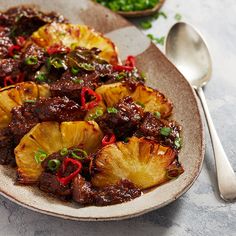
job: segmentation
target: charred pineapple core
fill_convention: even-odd
[[[39,46],[45,48],[56,45],[60,46],[64,46],[72,49],[77,46],[86,48],[91,49],[95,47],[101,50],[99,57],[103,59],[112,64],[118,64],[118,59],[117,50],[113,42],[109,39],[105,37],[100,33],[96,32],[91,28],[87,26],[83,25],[63,24],[59,23],[52,23],[42,27],[37,31],[32,34],[31,40]]]
[[[36,162],[35,158],[35,154],[41,149],[49,155],[60,150],[65,147],[68,148],[75,146],[79,146],[87,152],[90,153],[97,151],[100,146],[103,135],[97,123],[92,121],[88,122],[84,121],[77,121],[75,122],[63,122],[60,124],[57,122],[45,122],[37,124],[33,129],[22,138],[19,144],[15,149],[15,156],[18,169],[17,168],[18,176],[18,182],[25,183],[33,183],[37,181],[39,177],[43,170],[42,169],[41,164]]]
[[[161,93],[158,91],[148,87],[142,84],[139,84],[134,91],[130,91],[125,84],[119,83],[113,83],[115,84],[111,84],[103,85],[96,89],[96,92],[101,95],[105,103],[108,107],[111,107],[118,103],[120,99],[122,99],[127,96],[131,96],[135,102],[136,102],[140,103],[144,105],[144,111],[147,112],[158,112],[160,113],[162,118],[168,117],[171,114],[173,107],[172,103]]]
[[[154,186],[159,185],[169,180],[167,176],[167,167],[175,160],[176,154],[174,150],[169,147],[165,147],[153,141],[148,140],[144,138],[131,137],[128,143],[120,142],[113,144],[105,146],[97,155],[95,159],[95,165],[98,172],[92,177],[92,182],[95,186],[100,187],[108,185],[117,183],[120,179],[127,179],[133,183],[141,189],[145,189]]]

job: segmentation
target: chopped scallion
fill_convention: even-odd
[[[45,160],[46,159],[48,155],[47,154],[44,150],[40,149],[35,153],[34,159],[35,158],[36,163],[38,164]]]
[[[35,56],[30,56],[25,59],[25,63],[28,65],[36,65],[38,62],[38,58]]]
[[[62,161],[55,159],[51,159],[53,160],[49,160],[48,163],[48,167],[51,171],[55,171],[58,170],[59,166],[60,168],[61,162]]]
[[[119,111],[114,107],[108,107],[107,110],[108,113],[117,113]]]
[[[162,127],[160,130],[160,134],[164,136],[169,136],[172,130],[170,127]]]
[[[63,147],[60,151],[60,155],[62,156],[66,156],[68,153],[68,149],[64,147],[64,149]]]

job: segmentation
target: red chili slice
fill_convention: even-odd
[[[8,48],[8,52],[9,56],[13,57],[14,56],[16,51],[20,51],[21,47],[18,45],[13,45]]]
[[[135,57],[130,55],[130,56],[127,57],[125,64],[126,66],[135,67],[136,65],[135,61]]]
[[[83,87],[81,93],[81,104],[83,109],[88,110],[98,105],[98,104],[101,100],[101,96],[95,92],[91,89],[86,87]],[[86,103],[86,95],[90,95],[96,98],[94,99],[96,100],[94,100],[90,102]]]
[[[116,138],[114,134],[108,134],[104,136],[102,140],[102,146],[104,146],[115,143],[116,142]]]
[[[22,36],[18,36],[16,39],[17,44],[21,47],[23,47],[24,43],[25,45],[26,39]]]
[[[5,87],[10,85],[15,84],[15,82],[11,76],[6,76],[3,80],[4,85]]]
[[[134,68],[130,66],[116,65],[114,65],[113,68],[113,70],[121,72],[119,71],[132,71]]]
[[[62,165],[57,174],[57,179],[61,184],[65,186],[71,182],[78,174],[82,168],[82,165],[80,161],[70,158],[69,159],[68,157],[64,159]],[[65,171],[69,163],[70,163],[77,167],[77,169],[69,175],[65,177],[62,177],[62,175]]]
[[[50,55],[60,53],[66,53],[70,52],[70,48],[61,46],[56,44],[57,45],[50,46],[52,47],[47,48],[47,53]]]

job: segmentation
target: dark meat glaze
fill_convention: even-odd
[[[83,205],[91,205],[102,206],[118,204],[120,203],[129,201],[140,196],[142,193],[140,189],[135,187],[134,184],[127,180],[122,180],[116,184],[114,185],[109,185],[105,187],[101,188],[96,188],[92,186],[91,182],[86,181],[82,176],[78,175],[73,181],[73,186],[72,184],[73,192],[73,200]]]
[[[139,105],[135,103],[131,97],[126,97],[123,99],[117,104],[113,107],[118,111],[116,112],[110,113],[106,113],[103,117],[99,118],[98,118],[97,122],[104,132],[105,133],[111,133],[113,132],[116,136],[118,140],[120,140],[124,139],[133,135],[133,134],[138,128],[143,118],[144,114],[143,108]]]

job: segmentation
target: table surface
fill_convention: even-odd
[[[50,235],[100,235],[104,236],[109,235],[136,235],[182,235],[212,236],[223,235],[230,236],[236,235],[236,204],[230,203],[226,203],[220,199],[217,188],[215,168],[212,149],[207,128],[206,130],[206,150],[205,159],[202,171],[199,177],[193,186],[187,193],[171,204],[163,208],[139,217],[127,220],[110,222],[77,222],[55,218],[37,213],[19,206],[9,201],[3,197],[0,197],[0,235],[33,235],[37,236]],[[236,60],[236,4],[235,0],[225,0],[223,5],[221,0],[207,0],[203,1],[189,0],[167,0],[162,10],[167,15],[167,19],[161,17],[153,22],[152,29],[143,31],[147,34],[151,33],[158,37],[165,36],[169,28],[176,22],[175,16],[177,12],[182,16],[182,20],[190,23],[196,26],[203,35],[208,43],[213,62],[213,69],[212,80],[205,89],[205,93],[208,105],[217,130],[227,154],[235,170],[236,170],[236,134],[236,80],[234,72]],[[133,20],[137,25],[139,20]],[[162,50],[162,46],[158,45]]]

